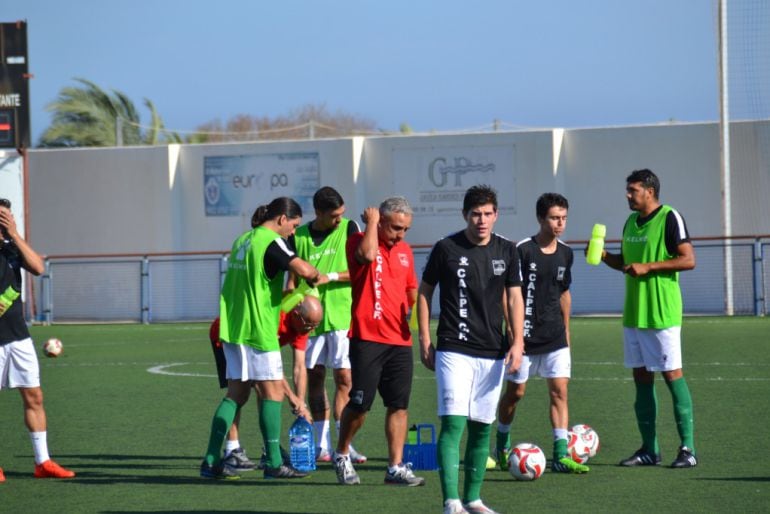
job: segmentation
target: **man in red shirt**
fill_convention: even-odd
[[[388,469],[385,476],[385,484],[413,486],[424,485],[425,480],[414,475],[409,465],[404,465],[402,457],[407,428],[407,412],[411,388],[413,367],[412,342],[408,321],[408,312],[416,301],[417,283],[411,247],[403,239],[412,222],[412,210],[404,197],[392,197],[383,201],[379,208],[368,206],[361,217],[366,227],[365,232],[351,235],[348,239],[346,248],[352,291],[352,322],[350,330],[350,353],[352,384],[349,401],[343,411],[339,439],[334,459],[338,482],[346,486],[361,483],[349,455],[351,441],[361,427],[378,390],[387,409],[385,423],[388,448]]]
[[[323,309],[319,301],[315,296],[308,295],[293,309],[288,313],[280,311],[280,321],[278,334],[280,345],[284,346],[288,344],[292,346],[294,363],[293,376],[296,391],[292,391],[286,379],[284,379],[284,389],[291,405],[295,406],[293,411],[311,421],[310,413],[305,404],[304,399],[296,394],[297,385],[299,381],[306,381],[305,354],[309,334],[320,322],[323,316]],[[247,457],[245,452],[240,445],[238,431],[240,412],[238,412],[228,434],[225,444],[223,464],[228,467],[234,472],[253,470],[257,465]],[[217,367],[218,377],[221,389],[227,387],[225,356],[219,336],[219,316],[210,326],[209,336]],[[287,453],[284,458],[288,460]]]

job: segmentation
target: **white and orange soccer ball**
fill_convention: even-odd
[[[546,465],[546,458],[544,453],[537,445],[529,443],[520,443],[512,448],[508,458],[509,470],[510,474],[517,480],[526,481],[531,481],[540,477],[544,472]]]
[[[63,352],[63,346],[61,341],[57,338],[50,338],[45,342],[43,346],[43,350],[46,356],[52,358],[58,357]]]
[[[576,424],[571,428],[568,438],[568,456],[577,463],[583,464],[596,455],[600,446],[599,436],[593,428],[585,424]]]

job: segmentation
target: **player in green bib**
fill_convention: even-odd
[[[317,268],[322,275],[318,288],[324,312],[323,320],[311,334],[308,342],[305,359],[309,403],[314,422],[317,460],[326,462],[331,461],[330,413],[334,416],[338,435],[342,411],[347,403],[352,383],[350,364],[348,331],[350,327],[352,298],[350,281],[345,249],[349,235],[360,231],[356,222],[343,217],[345,210],[344,200],[338,191],[325,185],[314,194],[313,201],[316,217],[313,221],[299,227],[289,243],[294,245],[297,255]],[[332,369],[335,386],[335,391],[332,411],[326,391],[325,383],[327,367]],[[367,457],[350,447],[351,460],[355,463],[366,463]],[[298,395],[304,397],[304,388],[298,387]]]
[[[296,256],[284,239],[292,235],[301,221],[302,209],[293,199],[280,197],[257,209],[252,229],[238,237],[233,244],[227,272],[220,296],[220,335],[226,360],[227,393],[214,414],[208,448],[200,469],[200,475],[205,478],[235,479],[239,476],[221,463],[221,447],[238,410],[247,401],[252,387],[258,391],[259,421],[267,456],[264,478],[300,478],[306,475],[283,463],[281,458],[279,440],[281,433],[281,404],[285,394],[283,371],[278,334],[282,287],[287,270],[315,285],[321,274],[311,265]]]
[[[659,202],[660,183],[658,177],[649,169],[635,170],[627,178],[626,196],[632,212],[624,225],[621,254],[603,252],[602,260],[612,268],[624,272],[626,282],[623,318],[625,367],[632,368],[636,391],[635,412],[642,439],[642,447],[628,458],[621,461],[620,466],[643,466],[660,464],[661,458],[656,429],[657,401],[654,384],[654,373],[660,371],[672,396],[675,418],[681,442],[677,457],[670,466],[674,468],[688,468],[696,466],[698,462],[694,446],[694,429],[691,395],[683,374],[681,348],[682,300],[678,279],[679,272],[695,268],[695,255],[684,220],[676,210]]]

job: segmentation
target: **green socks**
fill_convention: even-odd
[[[259,405],[259,423],[267,455],[267,465],[272,468],[276,468],[282,466],[282,460],[280,450],[281,414],[281,402],[272,400],[260,400]]]
[[[207,450],[204,459],[208,464],[212,466],[219,460],[222,446],[238,409],[236,402],[229,398],[224,398],[215,412],[212,422],[212,426]]]
[[[498,430],[496,434],[496,449],[501,450],[506,449],[510,447],[510,432],[503,433]]]
[[[677,428],[681,441],[682,446],[685,446],[695,453],[694,444],[694,426],[692,401],[690,392],[684,377],[666,383],[672,396],[675,420],[677,424]]]
[[[555,439],[553,447],[553,460],[556,461],[568,455],[568,439]]]
[[[491,424],[487,424],[475,421],[468,421],[468,434],[464,462],[464,497],[463,501],[467,503],[480,499],[480,492],[486,470],[486,464],[489,452],[489,439],[491,428]]]
[[[648,452],[655,454],[660,453],[656,432],[657,401],[654,383],[640,383],[636,382],[636,400],[634,406],[639,430],[642,438],[643,448]]]
[[[460,499],[458,484],[459,484],[459,450],[460,442],[466,423],[467,418],[464,416],[441,416],[441,428],[438,440],[437,457],[439,469],[439,476],[442,490],[443,500],[454,499]]]

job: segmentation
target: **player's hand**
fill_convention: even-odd
[[[522,360],[523,352],[523,340],[521,344],[515,344],[511,346],[507,353],[505,357],[504,363],[506,367],[506,373],[510,374],[516,372],[520,368]]]
[[[0,208],[0,227],[2,230],[3,235],[11,239],[16,239],[18,235],[15,219],[11,211],[4,207]]]
[[[633,263],[623,267],[623,272],[633,277],[638,277],[646,275],[651,271],[651,265],[648,263]]]
[[[435,348],[429,341],[426,345],[421,342],[421,346],[420,357],[421,361],[426,368],[432,371],[435,371]]]
[[[5,312],[6,311],[8,306],[7,307],[5,303],[0,302],[0,316],[2,316]]]
[[[309,423],[313,423],[312,415],[308,407],[304,403],[296,408],[292,411],[295,412],[297,416],[301,416],[305,418]]]
[[[362,222],[367,225],[371,224],[375,224],[379,223],[380,217],[379,207],[372,207],[370,206],[365,209],[361,216]]]

